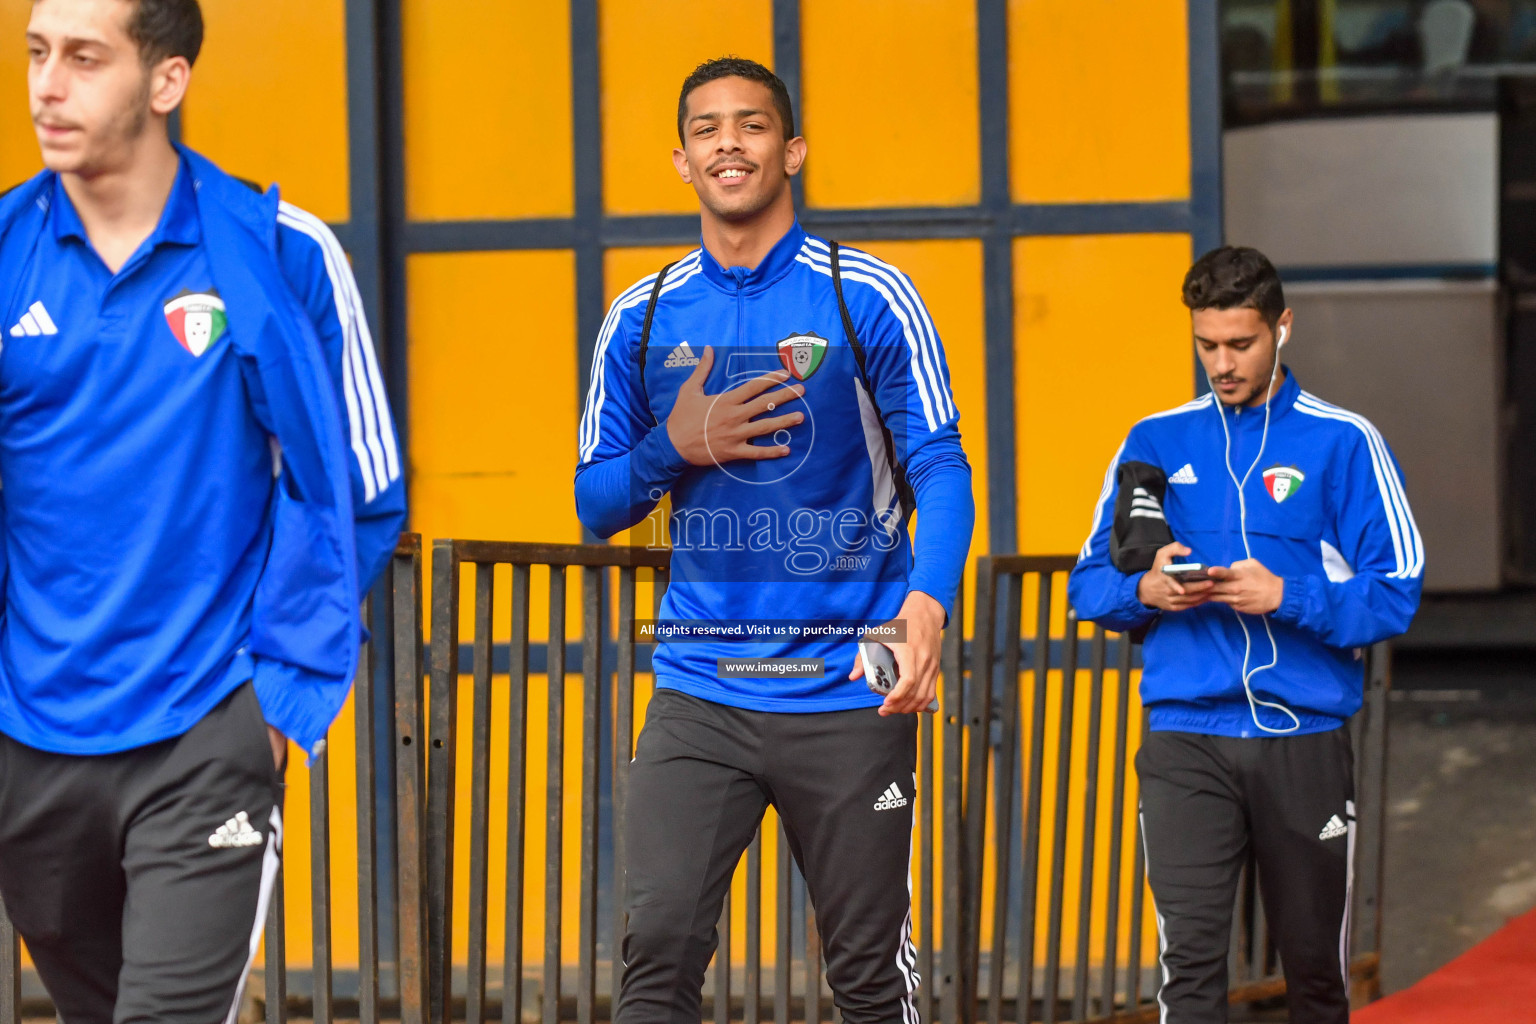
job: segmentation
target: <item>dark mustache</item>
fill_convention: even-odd
[[[761,168],[758,165],[748,160],[737,158],[727,158],[719,160],[710,165],[706,170],[706,174],[713,174],[719,167],[730,165],[735,165],[742,166],[751,171],[755,171]]]

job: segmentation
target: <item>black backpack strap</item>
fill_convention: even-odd
[[[902,505],[902,521],[903,527],[916,508],[915,494],[897,455],[894,438],[886,423],[878,402],[876,391],[869,377],[865,351],[859,338],[849,309],[844,297],[839,256],[840,245],[834,240],[829,240],[831,273],[845,335],[853,351],[862,384],[880,423],[887,458],[892,471],[898,497]]]
[[[639,371],[642,395],[646,397],[648,410],[649,406],[648,392],[645,382],[645,375],[649,342],[654,316],[664,282],[668,273],[677,263],[673,262],[664,266],[657,274],[646,306],[639,346]],[[659,425],[652,413],[653,425]]]

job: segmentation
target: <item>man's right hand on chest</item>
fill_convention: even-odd
[[[803,385],[776,387],[790,378],[785,372],[768,373],[719,394],[707,394],[703,389],[713,363],[713,347],[706,346],[692,375],[682,384],[666,424],[667,434],[677,450],[690,464],[698,466],[720,465],[731,461],[777,459],[791,454],[788,445],[754,445],[752,441],[803,422],[804,414],[799,411],[770,416],[786,403],[803,397]]]
[[[1159,549],[1151,569],[1142,576],[1137,587],[1137,597],[1144,606],[1167,612],[1175,612],[1189,609],[1205,602],[1215,583],[1208,581],[1182,583],[1162,571],[1164,567],[1191,553],[1191,549],[1175,541]]]

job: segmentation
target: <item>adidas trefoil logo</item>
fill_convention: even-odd
[[[246,811],[240,811],[216,830],[208,839],[209,845],[214,848],[232,848],[256,846],[263,842],[263,835],[251,826]]]
[[[1169,478],[1169,484],[1194,484],[1198,483],[1198,478],[1191,464],[1187,463]]]
[[[664,362],[664,368],[697,367],[700,361],[686,341],[673,349]]]
[[[1344,836],[1348,833],[1347,827],[1341,818],[1336,814],[1331,816],[1318,835],[1320,840],[1327,840]]]
[[[876,811],[896,809],[907,806],[908,802],[907,798],[903,796],[897,785],[893,782],[887,788],[873,806]]]
[[[57,335],[58,329],[41,301],[35,301],[17,324],[11,326],[8,334],[12,337]]]

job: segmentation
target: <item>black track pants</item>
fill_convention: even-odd
[[[717,943],[716,927],[734,870],[770,802],[782,817],[792,854],[807,879],[835,1000],[847,1024],[916,1024],[916,954],[911,942],[910,875],[917,723],[913,715],[880,717],[874,708],[813,714],[767,713],[731,708],[667,689],[656,691],[631,769],[626,815],[628,928],[622,946],[624,969],[617,1024],[699,1024],[703,978]]]
[[[181,737],[114,755],[78,756],[41,752],[0,735],[0,893],[65,1024],[216,1024],[234,1019],[238,996],[255,951],[277,867],[281,840],[281,784],[254,691],[248,683],[237,690]]]
[[[1291,1024],[1347,1024],[1348,911],[1355,833],[1352,749],[1346,727],[1328,732],[1291,737],[1235,738],[1160,731],[1150,733],[1136,758],[1148,870],[1161,939],[1163,1024],[1224,1024],[1227,1020],[1227,960],[1237,882],[1250,846],[1257,861],[1261,900],[1285,972]]]

